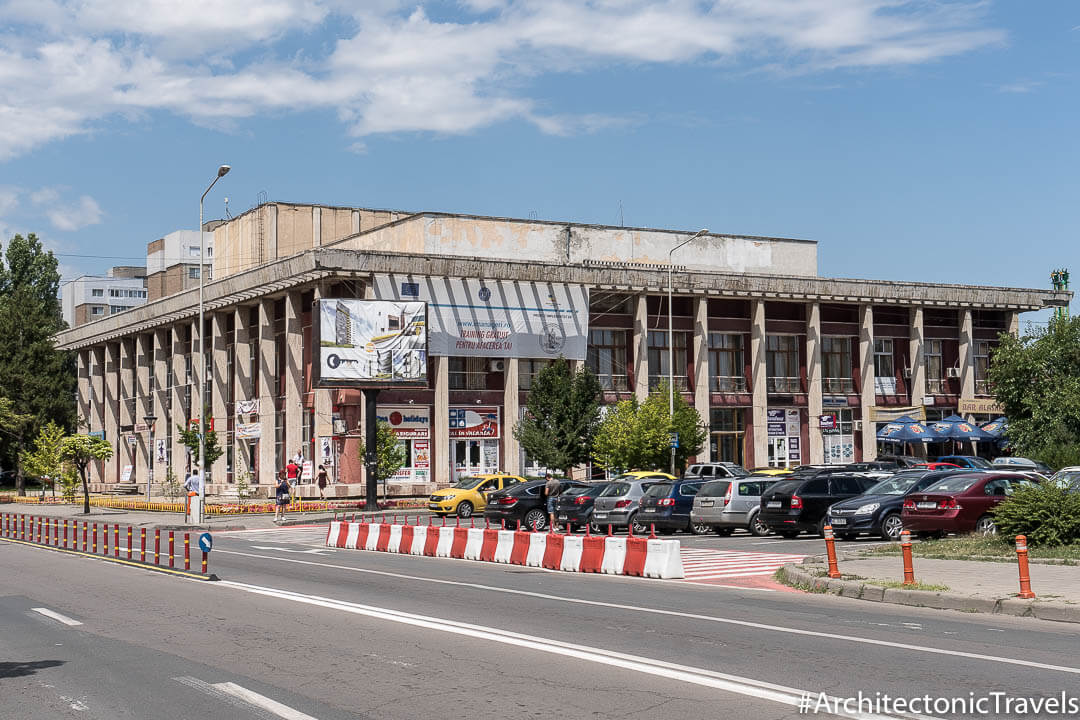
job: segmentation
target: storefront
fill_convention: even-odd
[[[377,411],[379,421],[388,423],[405,455],[407,465],[398,470],[393,479],[398,481],[419,482],[428,482],[430,475],[430,449],[431,437],[430,424],[431,410],[429,406],[413,405],[401,406],[378,406]]]
[[[766,413],[768,442],[768,466],[773,467],[786,468],[803,464],[801,425],[801,415],[798,409],[789,408],[787,409],[767,409]]]
[[[501,410],[498,406],[480,406],[450,406],[449,411],[449,433],[450,451],[453,464],[454,481],[470,475],[496,472],[500,466]]]
[[[743,465],[745,457],[745,420],[746,408],[711,408],[710,413],[710,457],[717,462],[730,462]]]
[[[846,464],[855,462],[854,412],[851,408],[836,408],[820,416],[817,423],[822,434],[824,463],[829,464]]]

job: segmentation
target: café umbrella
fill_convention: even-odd
[[[981,430],[994,438],[999,439],[1003,437],[1008,428],[1008,422],[1007,418],[1003,416],[996,419],[981,426]]]
[[[996,438],[958,415],[952,415],[940,421],[930,424],[929,429],[932,436],[931,441],[982,442],[993,442]]]
[[[895,443],[920,443],[931,442],[933,439],[925,426],[921,423],[907,416],[903,416],[884,425],[878,432],[876,436],[879,441]]]

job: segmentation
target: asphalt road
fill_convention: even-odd
[[[702,586],[640,579],[572,575],[474,562],[326,549],[311,532],[217,535],[211,566],[222,582],[197,582],[0,541],[4,588],[0,596],[0,718],[340,718],[345,717],[784,718],[799,715],[796,704],[803,692],[843,697],[858,693],[952,697],[1001,691],[1016,697],[1051,696],[1080,687],[1079,630],[1071,625],[887,606],[831,597]],[[71,625],[32,609],[41,608],[83,624]]]

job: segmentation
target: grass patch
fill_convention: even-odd
[[[893,589],[902,589],[941,592],[946,592],[950,590],[949,586],[943,585],[918,582],[912,585],[905,585],[902,581],[890,580],[870,579],[860,578],[859,580],[865,584],[883,587]]]
[[[1006,562],[1016,562],[1015,546],[999,536],[987,537],[972,535],[912,542],[913,556],[932,559],[969,559]],[[1074,543],[1069,545],[1037,547],[1029,548],[1029,558],[1036,559],[1056,560],[1068,565],[1080,564],[1080,544]],[[898,556],[902,553],[899,542],[868,549],[862,553],[867,556],[882,555]]]

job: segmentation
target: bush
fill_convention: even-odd
[[[1017,535],[1025,535],[1030,546],[1055,546],[1066,545],[1080,540],[1080,493],[1067,491],[1053,483],[1045,483],[1034,487],[1019,490],[1011,497],[997,506],[993,512],[999,535],[1010,541]]]

